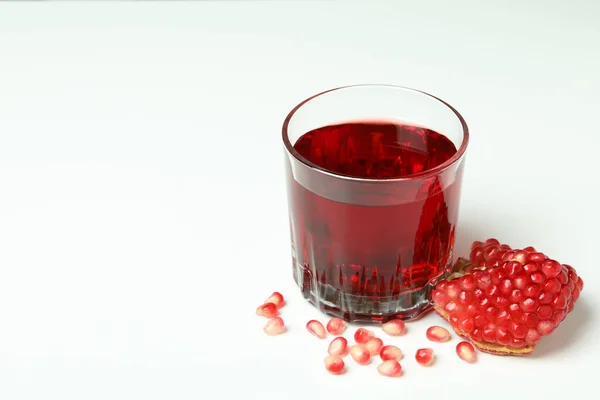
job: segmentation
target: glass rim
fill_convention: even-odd
[[[466,121],[462,116],[455,108],[445,101],[431,94],[420,90],[402,86],[389,84],[356,84],[337,87],[320,92],[307,98],[294,107],[285,118],[282,128],[282,138],[287,151],[298,160],[310,168],[330,176],[353,181],[372,182],[396,182],[407,181],[419,178],[425,178],[437,175],[457,162],[462,158],[466,151],[469,140],[469,130]],[[289,123],[299,109],[307,103],[321,96],[335,91],[339,91],[347,89],[359,88],[361,87],[384,88],[408,91],[424,95],[429,97],[437,101],[451,110],[458,119],[462,127],[463,136],[460,146],[455,154],[443,163],[433,168],[413,174],[401,177],[393,178],[362,178],[333,172],[318,165],[308,160],[295,150],[289,139],[288,130]]]

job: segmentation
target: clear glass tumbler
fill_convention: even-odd
[[[427,93],[403,87],[384,85],[354,85],[328,90],[303,101],[290,112],[283,125],[283,137],[288,195],[293,275],[305,298],[328,315],[340,317],[347,321],[382,322],[395,318],[409,320],[418,318],[431,307],[430,294],[436,283],[450,272],[465,156],[469,137],[467,125],[461,115],[449,104]],[[430,167],[417,161],[438,154],[448,154],[444,162]],[[440,143],[448,145],[454,150],[450,153],[439,148]],[[305,136],[309,132],[324,127],[317,136]],[[362,123],[360,135],[353,123]],[[396,159],[386,157],[393,153]],[[400,176],[392,171],[402,171]]]

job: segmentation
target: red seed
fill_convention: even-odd
[[[256,314],[260,316],[263,316],[270,319],[275,317],[278,315],[278,311],[276,305],[273,303],[268,302],[256,308]]]
[[[399,336],[405,334],[406,331],[406,327],[404,321],[398,319],[396,320],[392,320],[383,324],[382,326],[382,330],[386,333],[391,336]]]
[[[377,338],[372,338],[364,345],[365,347],[369,352],[371,356],[379,354],[381,350],[383,347],[383,342],[381,339]]]
[[[562,270],[562,265],[556,261],[554,260],[548,259],[543,262],[541,266],[541,271],[549,278],[554,278],[558,276]]]
[[[306,329],[312,334],[317,337],[317,338],[322,339],[326,338],[327,334],[324,327],[321,322],[320,322],[316,320],[309,320],[306,325]]]
[[[434,360],[434,354],[432,349],[430,348],[421,348],[416,351],[415,358],[418,363],[423,366],[428,366],[432,364]]]
[[[438,289],[433,292],[432,297],[435,303],[441,304],[444,305],[448,302],[449,298],[444,291]]]
[[[270,303],[268,302],[275,304],[277,308],[282,308],[285,304],[284,298],[281,293],[277,292],[273,292],[270,297],[266,299],[264,303]]]
[[[544,282],[546,280],[546,276],[541,272],[537,271],[530,274],[529,278],[531,281],[531,282],[539,284]]]
[[[383,347],[382,348],[380,352],[380,357],[383,361],[390,360],[400,360],[402,357],[402,352],[398,347],[391,345],[387,345]]]
[[[345,364],[342,358],[335,356],[330,355],[325,358],[324,362],[326,370],[330,373],[334,375],[339,375],[343,373],[345,369]]]
[[[535,329],[529,329],[525,339],[527,343],[532,344],[534,344],[540,340],[541,336],[539,332]]]
[[[329,354],[333,356],[342,357],[348,354],[348,344],[347,340],[343,337],[335,337],[331,342],[328,348],[328,354]]]
[[[377,368],[380,375],[388,377],[396,377],[401,375],[402,369],[400,364],[395,360],[388,360],[382,362]]]
[[[555,328],[554,324],[552,322],[548,321],[542,321],[538,323],[538,325],[537,329],[540,334],[544,336],[547,336],[551,334]]]
[[[327,332],[328,332],[333,335],[340,335],[344,332],[346,328],[346,324],[345,321],[339,318],[332,318],[328,321],[327,326]]]
[[[476,283],[474,277],[470,275],[465,275],[459,279],[459,285],[462,290],[465,291],[469,292],[474,290],[476,286]]]
[[[449,281],[446,287],[446,291],[450,299],[453,299],[457,297],[460,292],[460,288],[457,282],[455,281]]]
[[[349,352],[351,356],[358,364],[362,365],[366,365],[370,363],[371,357],[370,353],[369,352],[366,348],[362,347],[359,345],[355,345],[350,348]]]
[[[450,332],[446,329],[440,326],[431,326],[431,327],[427,329],[426,334],[427,338],[432,341],[439,342],[445,342],[449,340],[450,340]]]
[[[371,331],[363,328],[358,328],[354,335],[355,342],[359,344],[364,344],[370,339],[375,337],[375,333]]]
[[[459,357],[463,360],[469,363],[474,363],[476,360],[476,355],[475,350],[472,344],[463,340],[462,342],[458,343],[456,347],[456,352]]]
[[[283,333],[287,330],[286,329],[283,319],[279,317],[275,317],[275,318],[270,319],[266,324],[263,329],[266,334],[272,336],[278,335]]]

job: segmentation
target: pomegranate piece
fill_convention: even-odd
[[[456,352],[459,357],[463,360],[469,363],[474,363],[476,360],[476,355],[475,350],[472,344],[463,340],[462,342],[458,343],[456,347]]]
[[[495,239],[489,239],[485,242],[474,242],[471,247],[470,264],[461,259],[456,262],[460,270],[438,284],[432,295],[435,311],[449,322],[459,336],[470,339],[475,348],[488,353],[508,355],[531,355],[538,341],[552,333],[573,309],[583,287],[583,281],[572,266],[558,262],[531,247],[520,249],[513,249],[506,245],[502,245]],[[456,295],[457,287],[460,292]]]
[[[340,335],[344,332],[346,328],[346,324],[345,321],[339,318],[331,318],[328,322],[326,326],[327,332],[328,332],[333,335]]]
[[[306,329],[312,334],[317,337],[317,338],[322,339],[326,338],[327,334],[327,333],[322,323],[316,320],[309,320],[306,325]]]
[[[271,303],[275,304],[278,309],[284,306],[285,304],[284,298],[281,293],[277,292],[273,292],[264,302],[265,303]]]
[[[335,356],[329,355],[331,356],[327,356],[324,360],[325,367],[328,372],[334,375],[338,375],[342,374],[345,370],[345,364],[342,358]]]
[[[388,360],[382,362],[377,368],[379,374],[383,376],[390,377],[396,377],[401,375],[402,369],[400,364],[395,360]]]
[[[350,348],[349,352],[354,361],[361,365],[366,365],[370,363],[371,357],[369,351],[365,348],[359,345],[355,345]]]
[[[285,324],[282,318],[278,317],[277,317],[270,319],[265,325],[263,329],[263,330],[267,335],[274,336],[279,335],[285,332],[286,330]]]
[[[371,339],[375,337],[375,333],[371,331],[363,328],[359,328],[354,334],[354,339],[356,343],[360,344],[364,344]]]
[[[440,326],[432,326],[428,328],[426,332],[426,336],[429,340],[437,342],[444,342],[449,341],[451,337],[450,332],[446,329]]]
[[[397,336],[404,335],[406,331],[406,329],[404,321],[400,320],[392,320],[388,322],[387,322],[382,325],[382,330],[386,333],[391,336]]]
[[[256,308],[256,314],[260,316],[263,316],[270,319],[275,317],[278,315],[278,311],[276,305],[273,303],[268,302]]]
[[[334,356],[341,357],[345,356],[348,352],[348,344],[347,340],[343,337],[337,337],[333,339],[328,348],[328,354]]]
[[[369,352],[371,356],[379,354],[384,345],[382,340],[378,338],[372,338],[367,341],[364,345],[364,346]]]
[[[391,345],[387,345],[383,347],[382,348],[380,352],[380,358],[384,361],[390,360],[394,360],[399,361],[402,357],[402,352],[398,347]]]
[[[433,363],[434,359],[434,353],[432,349],[430,348],[422,348],[417,350],[415,354],[415,358],[417,362],[418,363],[423,366],[429,366]]]

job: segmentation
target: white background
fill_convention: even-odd
[[[0,3],[0,399],[207,399],[414,398],[556,398],[572,396],[575,389],[596,392],[600,351],[598,234],[600,67],[600,2],[590,1],[399,1],[395,2],[279,1],[44,3]],[[427,344],[424,329],[442,321],[434,315],[408,325],[408,336],[386,341],[405,350],[404,376],[393,380],[378,376],[374,365],[360,368],[349,359],[345,376],[329,376],[322,367],[327,344],[307,334],[303,325],[309,318],[327,319],[303,301],[292,280],[280,130],[284,117],[295,104],[314,93],[341,85],[372,82],[412,86],[443,98],[463,113],[471,130],[459,225],[458,251],[462,256],[472,240],[493,236],[516,247],[531,245],[576,268],[587,284],[574,311],[529,359],[480,355],[477,365],[468,365],[453,355],[455,342],[436,346],[438,362],[428,370],[414,363],[414,350]],[[283,314],[290,331],[272,339],[261,332],[265,320],[254,315],[255,307],[276,289],[289,299]]]

